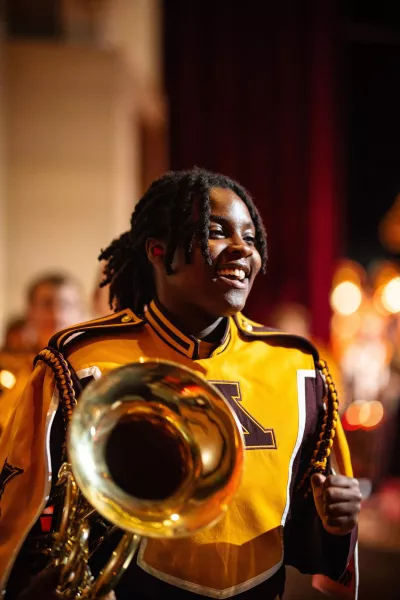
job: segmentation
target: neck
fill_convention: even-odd
[[[212,342],[217,342],[221,340],[223,336],[223,331],[221,334],[221,328],[225,317],[220,317],[216,318],[209,315],[194,314],[193,307],[177,306],[169,306],[167,302],[162,302],[158,300],[159,304],[167,311],[176,325],[183,333],[196,337],[197,339]]]
[[[213,343],[217,343],[221,341],[225,330],[224,319],[222,316],[209,326],[195,334],[195,337],[200,340],[207,341]]]

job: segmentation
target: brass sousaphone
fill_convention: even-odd
[[[243,468],[244,444],[240,425],[233,411],[221,394],[200,375],[175,363],[165,361],[141,359],[139,361],[116,369],[93,382],[84,390],[73,413],[68,432],[68,448],[69,462],[62,465],[59,475],[59,483],[65,486],[65,500],[61,524],[53,550],[53,561],[62,567],[62,577],[57,591],[60,597],[89,599],[105,595],[114,587],[135,553],[142,537],[157,538],[174,538],[190,536],[214,524],[222,517],[238,488]],[[125,531],[110,560],[95,580],[88,566],[89,516],[96,511],[110,523]]]

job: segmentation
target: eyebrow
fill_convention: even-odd
[[[211,214],[209,218],[210,222],[214,222],[218,223],[222,225],[229,226],[231,225],[231,221],[227,218],[219,215],[215,215]],[[248,220],[250,221],[244,223],[243,226],[244,228],[248,227],[253,229],[256,227],[255,226],[252,220]]]

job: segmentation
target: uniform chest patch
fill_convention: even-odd
[[[275,433],[272,428],[266,428],[255,419],[245,408],[242,403],[242,395],[239,382],[219,381],[208,381],[219,390],[228,402],[238,418],[241,424],[244,437],[245,445],[247,450],[256,449],[277,449]]]

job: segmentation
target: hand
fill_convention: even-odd
[[[49,567],[34,577],[29,587],[19,594],[16,600],[38,600],[39,597],[42,600],[60,600],[61,596],[56,593],[56,589],[60,578],[61,567]],[[97,599],[99,600],[116,600],[115,592],[111,591],[105,596]]]
[[[328,533],[335,535],[346,535],[354,528],[357,523],[361,505],[362,496],[360,490],[358,481],[352,478],[340,475],[330,475],[327,477],[321,474],[314,474],[311,479],[315,505],[322,522],[323,526]]]

